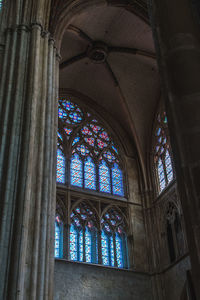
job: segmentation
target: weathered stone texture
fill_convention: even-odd
[[[99,266],[64,261],[62,260],[57,260],[55,264],[55,281],[54,300],[120,300],[153,300],[151,286],[150,276],[132,271],[115,269]]]

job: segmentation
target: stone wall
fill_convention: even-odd
[[[176,264],[170,267],[163,275],[163,279],[164,285],[165,295],[164,299],[167,300],[176,300],[180,299],[186,280],[186,271],[190,269],[191,268],[190,263],[189,257],[187,255],[187,257],[183,259]]]
[[[57,300],[107,300],[153,300],[151,289],[151,283],[150,278],[148,275],[127,270],[122,270],[100,266],[81,263],[70,262],[62,260],[56,260],[55,265],[55,282],[54,299]]]

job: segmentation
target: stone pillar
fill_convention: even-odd
[[[171,141],[175,164],[176,174],[186,227],[187,237],[192,266],[192,275],[197,299],[200,299],[200,178],[200,80],[200,43],[199,39],[200,35],[199,28],[195,22],[189,0],[161,0],[152,0],[152,7],[150,3],[150,14],[152,18],[153,31],[157,50],[159,67],[161,72]]]
[[[45,28],[47,10],[49,6],[48,1],[42,0],[35,1],[17,0],[11,3],[7,29],[4,32],[4,48],[2,72],[0,87],[0,196],[0,268],[1,272],[0,291],[0,299],[18,299],[53,300],[54,246],[54,223],[56,192],[56,172],[57,108],[58,69],[58,60],[54,42]]]

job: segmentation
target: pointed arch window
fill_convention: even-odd
[[[107,265],[120,268],[128,268],[128,262],[127,245],[125,227],[125,220],[123,215],[115,209],[111,207],[104,215],[101,221],[102,227],[101,237],[102,251],[102,261],[103,265]]]
[[[86,203],[82,202],[80,205],[73,209],[71,214],[70,237],[70,259],[74,261],[80,261],[92,263],[98,263],[98,253],[97,248],[98,250],[97,241],[97,221],[95,213]]]
[[[78,188],[86,189],[89,191],[94,191],[109,194],[116,196],[124,197],[124,180],[123,163],[117,146],[114,142],[112,137],[107,132],[100,122],[92,114],[71,101],[61,97],[59,101],[58,115],[59,119],[57,162],[57,182],[60,184],[66,184]],[[70,170],[69,175],[67,170]]]
[[[154,164],[154,171],[159,193],[161,193],[170,183],[174,178],[174,175],[172,159],[171,147],[170,145],[168,128],[166,112],[162,111],[157,114],[157,116],[155,124],[155,130],[153,138],[153,142]]]

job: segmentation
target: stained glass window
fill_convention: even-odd
[[[77,252],[78,238],[78,234],[76,229],[75,231],[75,226],[72,224],[71,223],[70,230],[70,259],[75,261],[78,260]]]
[[[105,234],[104,230],[102,230],[101,239],[102,255],[102,261],[103,265],[108,265],[106,266],[110,265],[109,258],[109,239],[107,235]]]
[[[123,251],[122,240],[121,236],[117,233],[116,234],[116,239],[115,237],[116,243],[116,251],[117,261],[117,265],[119,268],[123,268]]]
[[[167,119],[165,111],[162,111],[158,113],[155,125],[154,142],[154,160],[156,175],[158,183],[159,189],[158,187],[159,192],[162,192],[168,185],[173,179],[174,177],[172,162],[171,148],[170,145],[168,127]]]
[[[111,192],[110,179],[110,171],[105,161],[103,160],[100,165],[99,168],[99,188],[101,192],[111,193],[109,192]]]
[[[168,182],[171,182],[173,178],[173,171],[171,159],[168,149],[165,154],[165,160],[166,170]]]
[[[57,151],[57,182],[59,183],[63,183],[64,185],[65,181],[65,158],[62,151],[58,148]]]
[[[76,187],[105,193],[109,193],[114,195],[123,197],[124,193],[123,180],[122,163],[117,146],[111,137],[99,121],[83,108],[78,105],[67,98],[63,98],[59,99],[58,114],[59,123],[58,141],[57,166],[57,182],[62,183],[67,183],[68,177],[71,185]],[[65,176],[65,170],[70,170],[70,176]],[[71,156],[71,160],[66,159]],[[96,182],[98,178],[100,182]],[[70,163],[70,169],[68,166]]]
[[[70,256],[71,260],[75,260],[82,261],[90,263],[97,263],[98,261],[97,236],[97,232],[96,223],[97,221],[95,213],[91,210],[90,206],[83,202],[73,210],[71,214],[70,238]]]
[[[125,228],[125,220],[123,215],[119,212],[113,208],[111,208],[106,212],[101,220],[102,228],[101,238],[102,252],[102,263],[105,265],[113,266],[120,268],[127,268],[128,266],[127,248]]]
[[[63,237],[62,228],[62,223],[59,217],[60,216],[56,216],[55,225],[55,245],[54,250],[55,248],[54,252],[55,250],[54,254],[55,258],[61,258],[62,256]]]
[[[3,2],[3,0],[0,0],[0,10],[1,10]]]
[[[86,227],[85,234],[85,248],[86,262],[87,262],[91,263],[92,261],[92,238],[91,233],[88,229],[88,227]]]
[[[82,187],[83,187],[83,170],[82,162],[77,154],[76,154],[72,157],[71,162],[71,183],[73,186]]]
[[[123,194],[123,179],[122,172],[118,165],[116,164],[114,164],[114,167],[112,169],[112,182],[113,194],[116,195],[123,196],[124,192]]]
[[[158,172],[160,187],[161,192],[165,187],[166,185],[164,171],[163,164],[161,159],[159,159],[158,164]]]

